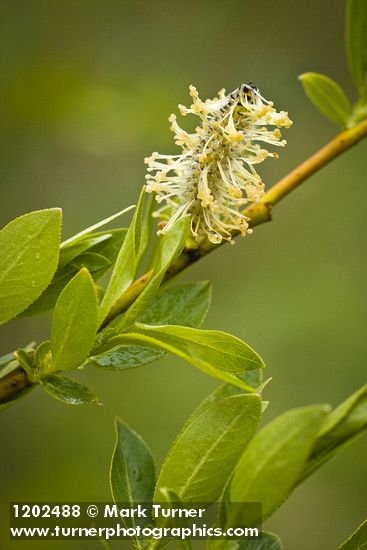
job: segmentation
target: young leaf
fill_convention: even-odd
[[[45,341],[39,345],[35,351],[34,356],[34,360],[36,372],[37,371],[41,377],[43,373],[47,372],[50,367],[52,363],[52,357],[50,341]]]
[[[102,324],[109,311],[116,301],[128,287],[134,279],[138,266],[138,259],[140,247],[142,218],[143,205],[144,201],[144,189],[141,193],[132,221],[118,255],[116,261],[113,271],[100,307],[99,323]]]
[[[237,337],[220,331],[212,330],[203,330],[189,327],[185,327],[173,325],[155,326],[145,325],[138,323],[134,327],[134,333],[140,334],[156,340],[167,346],[175,349],[174,353],[184,358],[196,366],[200,367],[201,363],[207,363],[222,371],[234,374],[240,374],[248,370],[263,368],[264,364],[259,355],[249,346]]]
[[[103,232],[103,233],[87,235],[71,244],[66,246],[60,250],[60,255],[58,269],[62,268],[73,260],[73,259],[87,251],[96,245],[97,245],[111,239],[111,232]]]
[[[346,435],[346,427],[350,428],[351,426],[363,429],[367,423],[367,385],[364,386],[348,398],[328,415],[317,439],[315,446],[314,451],[318,453],[335,445],[335,435]],[[359,423],[360,419],[363,422]]]
[[[316,440],[311,454],[297,483],[301,482],[333,456],[338,451],[349,444],[367,429],[367,385],[366,385],[352,395],[328,415]]]
[[[109,231],[109,238],[96,244],[88,250],[90,252],[100,254],[109,260],[111,264],[114,264],[116,260],[128,230],[125,228],[120,228]]]
[[[87,387],[71,379],[55,375],[53,375],[41,380],[41,387],[52,397],[68,405],[79,406],[100,404],[97,396]]]
[[[92,278],[86,269],[82,269],[68,284],[58,298],[53,315],[51,337],[51,350],[53,359],[53,363],[55,370],[69,370],[74,369],[81,365],[88,356],[88,354],[93,345],[97,327],[97,301]]]
[[[208,311],[211,299],[211,285],[209,281],[202,281],[198,282],[190,282],[167,288],[162,288],[152,300],[149,305],[139,319],[140,323],[151,325],[179,325],[193,327],[200,327]]]
[[[0,231],[0,325],[15,317],[36,300],[49,284],[56,270],[59,254],[59,246],[61,223],[61,209],[51,209],[32,212],[18,218],[11,222]]]
[[[24,349],[20,348],[14,353],[14,355],[16,359],[19,363],[20,365],[27,374],[28,378],[33,382],[35,381],[35,376],[36,374],[34,366],[34,363],[30,353],[26,352]]]
[[[115,262],[119,251],[125,238],[127,233],[127,229],[120,228],[107,231],[86,235],[73,243],[61,249],[60,254],[59,269],[70,263],[81,255],[86,253],[99,254],[108,260],[111,264]]]
[[[362,100],[367,100],[367,4],[365,0],[347,0],[346,15],[346,48],[351,74]]]
[[[341,87],[333,80],[324,75],[310,72],[304,74],[299,77],[306,93],[310,100],[319,111],[326,117],[336,124],[342,127],[346,127],[352,114],[352,106]]]
[[[85,268],[91,273],[96,272],[101,272],[105,273],[111,267],[111,262],[105,257],[103,255],[91,252],[86,252],[76,257],[70,264],[79,271],[80,269]]]
[[[144,503],[151,503],[153,499],[155,480],[155,471],[154,462],[150,450],[140,436],[137,434],[119,419],[117,419],[115,424],[116,432],[116,443],[112,459],[110,474],[110,481],[113,500],[117,505],[121,504],[133,508],[135,504]],[[134,518],[124,520],[128,526],[145,525],[150,523],[150,518]]]
[[[140,318],[141,322],[151,324],[178,324],[196,327],[201,325],[209,307],[211,295],[211,283],[205,282],[191,282],[163,289],[158,292]],[[88,365],[115,370],[139,367],[157,361],[166,355],[165,351],[138,345],[120,345],[92,356],[87,361]],[[259,386],[260,382],[254,386]]]
[[[367,550],[367,520],[365,520],[358,528],[342,545],[338,547],[338,550]]]
[[[152,214],[157,204],[155,200],[155,194],[151,193],[148,198],[147,204],[144,212],[144,216],[142,222],[141,235],[141,239],[139,251],[138,263],[142,260],[148,248],[150,242],[154,219]]]
[[[6,376],[13,371],[19,368],[20,364],[18,360],[15,357],[15,353],[10,353],[0,358],[0,380]],[[26,346],[22,351],[25,352],[33,351],[34,349],[35,342],[32,342]]]
[[[246,344],[234,336],[218,331],[208,331],[172,325],[157,326],[157,327],[139,324],[134,325],[134,332],[130,332],[111,338],[107,343],[110,349],[123,344],[145,345],[151,347],[161,349],[173,353],[187,361],[207,374],[248,391],[254,391],[253,387],[242,380],[237,374],[241,374],[248,370],[262,368],[264,364],[261,358]]]
[[[98,367],[109,370],[124,370],[144,366],[163,358],[166,354],[165,351],[138,345],[119,345],[99,355],[93,355],[88,358],[86,362],[86,366],[91,366]]]
[[[61,248],[68,246],[75,243],[76,241],[80,241],[82,237],[90,234],[97,229],[107,224],[135,208],[135,204],[128,207],[105,219],[83,230],[77,234],[66,240],[61,243]]]
[[[243,454],[236,467],[231,481],[229,493],[231,502],[262,502],[263,519],[268,518],[271,514],[287,496],[304,467],[318,433],[328,411],[328,406],[310,406],[289,411],[276,418],[264,427],[254,438]],[[228,525],[235,525],[239,518],[240,509],[236,506],[227,508]],[[262,520],[258,517],[245,518],[251,524]]]
[[[159,501],[161,488],[170,487],[184,503],[195,502],[214,502],[219,496],[231,472],[245,448],[255,433],[261,414],[261,400],[259,396],[254,394],[231,396],[215,403],[208,407],[181,432],[171,448],[163,465],[156,487],[155,500]]]
[[[143,291],[122,317],[121,320],[114,325],[116,332],[126,331],[142,313],[146,310],[149,303],[156,294],[163,279],[170,265],[182,250],[188,233],[189,223],[189,218],[185,217],[178,220],[166,234],[162,238],[160,245],[158,256],[153,273],[147,285]]]

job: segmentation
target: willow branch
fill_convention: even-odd
[[[248,217],[250,228],[272,220],[272,208],[279,202],[311,176],[334,159],[349,149],[367,135],[367,119],[352,128],[343,131],[336,136],[326,145],[310,157],[270,188],[259,203],[253,204],[244,210],[243,214]],[[182,253],[170,267],[166,274],[165,280],[169,279],[223,244],[228,241],[222,241],[221,245],[211,243],[206,239],[195,249],[184,249]],[[106,320],[107,324],[124,311],[131,305],[149,282],[150,274],[144,274],[134,282],[119,298],[111,310]]]
[[[343,131],[336,136],[326,145],[270,188],[259,203],[251,205],[242,212],[248,217],[250,226],[253,227],[271,220],[272,208],[279,202],[316,172],[357,143],[363,138],[367,136],[367,118],[352,128]],[[194,249],[185,248],[178,258],[170,267],[166,274],[165,280],[169,279],[212,251],[222,245],[215,245],[206,240],[200,243],[198,247]],[[151,277],[152,272],[148,272],[133,282],[130,286],[121,296],[110,311],[104,326],[126,310],[135,300],[145,288]],[[4,403],[30,386],[26,373],[19,368],[0,379],[0,403]]]

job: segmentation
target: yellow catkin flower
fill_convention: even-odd
[[[146,192],[155,192],[157,203],[164,203],[155,214],[163,220],[161,233],[166,233],[180,216],[191,215],[191,231],[194,238],[198,239],[205,236],[213,243],[218,244],[224,239],[233,242],[232,234],[239,231],[243,235],[250,233],[248,219],[240,211],[246,205],[259,202],[264,193],[264,185],[254,166],[269,157],[277,158],[277,154],[264,148],[264,144],[275,146],[283,146],[287,143],[281,139],[280,127],[289,128],[292,124],[286,112],[276,112],[272,103],[265,100],[253,84],[242,84],[227,96],[222,89],[214,99],[202,101],[195,87],[190,85],[190,94],[194,103],[188,108],[179,104],[180,115],[194,114],[200,118],[200,124],[191,135],[179,126],[175,115],[170,115],[171,129],[175,136],[175,142],[183,151],[178,155],[163,155],[154,153],[144,161],[147,165]]]

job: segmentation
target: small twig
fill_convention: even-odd
[[[297,187],[312,175],[327,164],[357,143],[367,135],[367,118],[355,126],[340,133],[326,145],[283,178],[268,191],[264,196],[261,202],[275,205]]]

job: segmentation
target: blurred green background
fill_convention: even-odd
[[[63,207],[65,237],[134,202],[144,179],[143,157],[154,151],[175,152],[167,118],[179,103],[188,103],[187,85],[194,83],[204,97],[212,97],[223,86],[230,90],[252,79],[266,98],[274,100],[277,108],[288,110],[295,126],[285,134],[289,144],[278,161],[269,160],[260,168],[265,182],[270,185],[332,137],[336,130],[312,108],[296,77],[307,70],[325,72],[340,82],[353,96],[343,49],[343,0],[216,1],[65,0],[61,2],[8,0],[0,3],[1,45],[0,219],[1,225],[28,211],[53,206]],[[270,401],[267,419],[291,407],[324,402],[335,405],[365,382],[366,330],[366,226],[365,222],[367,143],[362,143],[312,178],[275,210],[273,223],[257,228],[252,236],[217,251],[182,275],[180,280],[211,279],[215,297],[205,326],[232,332],[250,343],[266,359],[268,376],[274,377],[265,394]],[[159,363],[123,374],[90,370],[82,376],[106,403],[104,407],[70,410],[37,390],[1,415],[0,438],[1,549],[99,549],[98,542],[8,542],[6,536],[8,501],[109,500],[108,469],[114,439],[113,418],[117,413],[147,440],[159,464],[183,421],[195,406],[217,383],[173,356]],[[282,536],[286,550],[333,550],[366,515],[366,470],[367,438],[352,445],[303,485],[267,525]],[[14,322],[0,329],[0,352],[4,353],[32,340],[48,337],[49,316]]]

